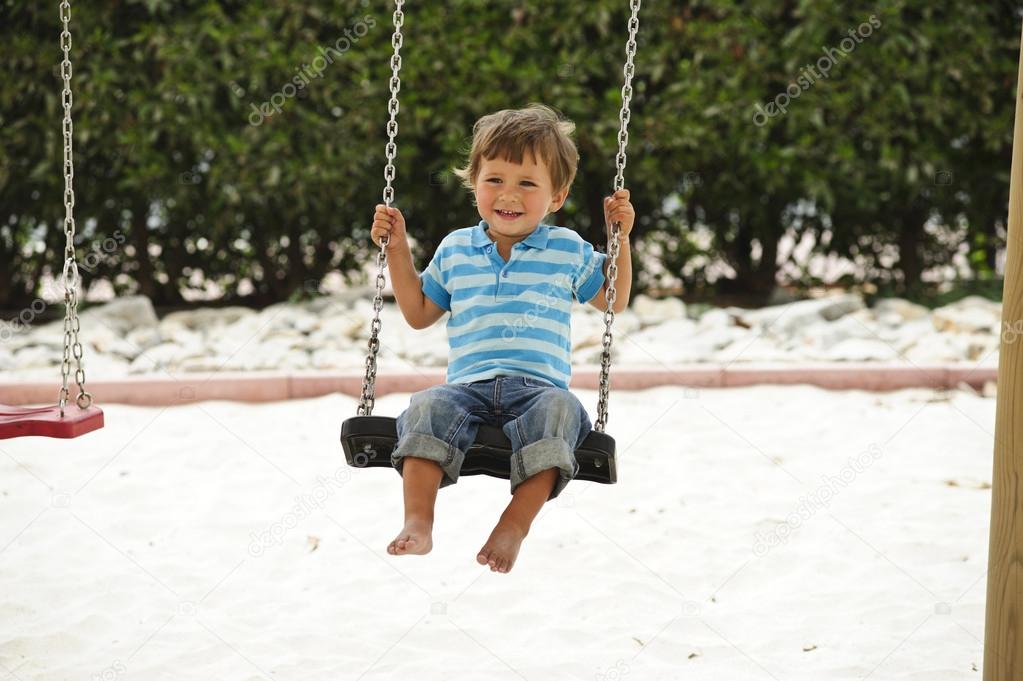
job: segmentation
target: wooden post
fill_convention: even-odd
[[[1018,681],[1023,678],[1023,337],[1013,333],[1003,333],[999,360],[989,556],[983,672],[983,681]],[[1003,297],[1003,328],[1019,329],[1023,321],[1023,38],[1017,88],[1010,188],[1007,257]]]

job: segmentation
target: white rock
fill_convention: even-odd
[[[162,342],[163,338],[159,331],[159,327],[143,327],[138,329],[134,329],[125,336],[125,340],[136,348],[137,348],[136,355],[147,349],[155,346]]]
[[[735,327],[735,317],[728,310],[720,308],[712,308],[700,316],[698,322],[698,327],[701,332],[708,329],[715,329]]]
[[[316,315],[327,314],[333,314],[332,310],[337,309],[350,310],[356,300],[372,300],[376,290],[374,286],[359,286],[316,298],[306,303],[307,310]]]
[[[53,348],[42,346],[29,346],[20,349],[13,354],[13,362],[15,370],[19,370],[46,367],[55,367],[60,365],[62,360],[62,352],[55,352]]]
[[[619,358],[623,363],[666,364],[695,361],[696,354],[691,341],[696,329],[696,323],[688,318],[670,320],[670,321],[632,333],[626,338],[619,339],[616,333],[612,355],[613,359]]]
[[[850,338],[834,344],[826,354],[826,358],[833,361],[889,361],[897,359],[899,355],[894,347],[880,340],[863,338]]]
[[[960,336],[957,340],[965,345],[963,358],[972,361],[976,361],[991,358],[997,359],[997,355],[1000,343],[1000,339],[998,335],[980,334],[971,334]]]
[[[355,339],[364,340],[369,338],[374,314],[371,303],[367,301],[360,300],[355,302],[350,314],[354,331],[348,335]],[[380,312],[381,336],[386,339],[391,333],[406,330],[414,331],[405,319],[396,303],[384,306]]]
[[[934,334],[933,324],[928,316],[916,320],[905,322],[895,327],[878,326],[878,334],[880,339],[894,346],[899,353],[905,353],[918,342],[921,338]]]
[[[577,305],[573,310],[571,321],[571,335],[573,351],[596,346],[602,348],[604,334],[606,327],[602,313],[592,308],[585,310],[587,306]],[[629,309],[616,314],[612,327],[613,338],[614,342],[622,341],[641,328],[641,322],[637,315]]]
[[[95,354],[83,357],[83,367],[86,373],[87,387],[89,381],[102,380],[109,380],[124,377],[130,373],[130,362],[120,357]],[[72,363],[72,374],[69,381],[73,381],[74,366]]]
[[[698,323],[695,334],[686,342],[694,357],[694,361],[709,361],[713,359],[717,352],[739,341],[745,340],[749,342],[754,336],[750,331],[737,326],[717,327],[702,329]]]
[[[217,355],[211,356],[218,367],[232,371],[273,370],[304,369],[310,367],[310,357],[308,352],[294,348],[288,340],[270,340],[249,348],[245,348],[228,356]],[[188,371],[209,371],[209,362],[194,359],[190,361],[182,363],[182,368]]]
[[[204,308],[168,313],[160,322],[161,329],[166,326],[169,334],[179,328],[202,333],[209,332],[225,326],[230,326],[245,318],[255,316],[256,312],[248,308],[236,306],[219,308]]]
[[[669,297],[661,299],[655,299],[644,294],[640,294],[631,298],[629,309],[636,316],[642,326],[656,325],[669,320],[686,318],[686,305],[681,299],[674,297]]]
[[[213,336],[210,344],[215,353],[225,353],[230,354],[250,345],[257,345],[267,330],[267,324],[265,319],[258,315],[250,315],[242,318],[230,325],[224,327]],[[172,337],[176,339],[184,333],[196,338],[196,334],[180,330]]]
[[[903,353],[909,360],[916,363],[937,363],[960,360],[962,356],[962,350],[948,334],[933,333],[921,337]]]
[[[1001,328],[1000,312],[996,312],[990,305],[976,305],[975,300],[983,300],[976,297],[972,297],[935,310],[932,315],[933,327],[940,332],[967,333],[982,332],[998,334]]]
[[[740,318],[748,326],[756,327],[775,337],[781,337],[795,333],[812,324],[823,320],[832,321],[864,308],[863,299],[857,294],[841,294],[821,299],[799,301],[788,304],[749,311],[744,311]]]
[[[133,329],[158,325],[158,319],[150,300],[144,296],[128,296],[119,298],[100,306],[83,311],[80,315],[80,323],[83,330],[100,325],[107,327],[116,333],[126,334]]]
[[[831,350],[829,349],[849,339],[878,339],[878,330],[873,328],[874,322],[857,312],[831,322],[823,321],[811,324],[803,329],[799,335],[793,338],[798,342],[793,347],[803,347],[811,349]]]
[[[990,300],[981,296],[971,295],[959,300],[955,305],[968,308],[974,308],[985,309],[997,317],[1001,317],[1002,305],[1000,302]]]
[[[930,316],[930,310],[924,306],[899,298],[881,299],[872,309],[878,319],[892,315],[904,321],[911,321],[924,318]]]
[[[892,311],[886,311],[876,315],[877,322],[886,327],[892,328],[898,326],[906,321],[906,319],[896,312]]]
[[[182,347],[188,350],[188,356],[202,353],[206,345],[204,337],[202,333],[197,331],[190,331],[182,328],[178,330],[174,336],[166,341]]]
[[[19,323],[6,326],[0,326],[0,342],[12,352],[28,347],[42,346],[62,351],[64,339],[63,319],[39,326],[27,326]]]
[[[272,341],[286,344],[289,348],[296,349],[304,349],[308,344],[308,336],[297,329],[291,328],[278,327],[268,329],[267,332],[258,338],[259,344],[264,344]]]
[[[392,328],[390,332],[381,342],[386,344],[399,357],[414,365],[433,366],[445,363],[449,353],[448,338],[446,328],[446,316],[426,329],[418,330],[413,329],[403,322],[401,325]],[[367,345],[366,341],[361,341],[359,347],[360,351],[365,353]],[[509,341],[515,340],[510,336]]]
[[[362,321],[343,316],[333,316],[321,320],[318,327],[310,333],[307,339],[309,349],[339,347],[355,338],[362,327]]]
[[[802,358],[790,351],[786,351],[766,337],[753,334],[749,337],[740,339],[735,341],[715,355],[715,361],[726,363],[739,362],[765,362],[793,360]]]
[[[177,368],[182,362],[191,357],[203,357],[205,353],[201,345],[194,343],[186,346],[176,343],[166,342],[148,349],[136,357],[131,363],[128,370],[131,374],[149,373]]]
[[[80,334],[80,338],[84,345],[99,353],[107,353],[111,352],[113,347],[120,347],[120,344],[125,343],[124,334],[117,332],[110,327],[96,324],[90,327],[87,332],[84,328]]]
[[[352,351],[348,351],[335,349],[322,349],[312,352],[309,363],[311,368],[320,369],[360,369],[364,367],[365,357],[363,354]]]
[[[915,364],[964,361],[997,364],[1001,305],[974,296],[930,313],[924,307],[899,299],[882,300],[869,311],[858,295],[846,294],[753,310],[735,308],[709,309],[694,322],[686,317],[686,306],[678,299],[657,300],[640,295],[614,321],[613,361],[622,363],[663,364],[715,361],[891,361],[902,354]],[[367,296],[321,298],[309,303],[276,305],[257,313],[245,307],[209,308],[173,313],[157,323],[148,300],[142,297],[122,299],[91,311],[92,322],[83,314],[82,340],[90,373],[105,374],[174,371],[332,369],[357,370],[363,368],[373,310]],[[394,302],[388,302],[381,311],[380,361],[396,371],[443,366],[448,362],[447,316],[426,330],[412,330]],[[63,347],[62,319],[42,326],[25,328],[0,340],[0,369],[9,375],[47,374],[59,365]],[[572,310],[573,364],[599,364],[604,328],[603,313],[588,305],[576,304]]]
[[[300,350],[294,350],[285,353],[278,365],[275,369],[283,370],[296,369],[308,369],[310,366],[310,353]]]
[[[284,330],[293,331],[299,333],[308,334],[318,326],[319,320],[317,316],[303,308],[289,303],[280,303],[268,307],[258,314],[264,321],[267,332],[263,337],[269,337],[276,332]]]

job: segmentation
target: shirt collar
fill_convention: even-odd
[[[521,242],[531,247],[541,249],[546,248],[549,237],[550,226],[541,223],[530,235]],[[486,230],[489,226],[486,221],[482,220],[472,229],[471,242],[472,246],[477,247],[482,247],[494,243],[487,234]]]

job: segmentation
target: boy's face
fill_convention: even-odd
[[[483,160],[475,187],[476,200],[480,215],[490,226],[490,230],[494,235],[516,240],[524,238],[534,231],[545,215],[558,211],[567,197],[568,188],[555,192],[547,166],[542,159],[526,154],[521,164],[498,158]]]

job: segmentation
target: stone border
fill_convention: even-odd
[[[987,382],[997,380],[997,367],[977,367],[966,364],[931,365],[920,367],[903,364],[867,363],[839,363],[788,365],[775,363],[731,365],[702,364],[666,366],[654,365],[632,365],[611,370],[611,389],[633,391],[662,386],[684,386],[702,388],[723,388],[762,385],[811,385],[830,390],[890,391],[908,388],[953,389],[964,383],[978,390]],[[155,376],[149,375],[104,381],[91,381],[88,385],[97,405],[124,404],[139,406],[165,406],[212,400],[247,402],[268,402],[317,397],[338,392],[357,398],[361,395],[363,373],[319,372],[219,372]],[[396,392],[411,393],[445,381],[445,370],[431,369],[413,373],[379,373],[376,382],[376,397]],[[0,405],[54,404],[59,386],[54,382],[0,383]],[[572,387],[596,391],[600,370],[598,366],[574,367]]]

